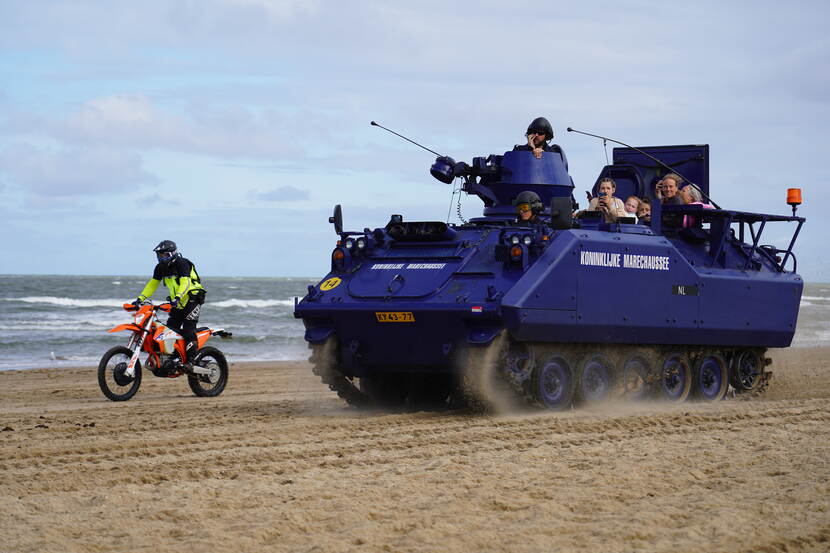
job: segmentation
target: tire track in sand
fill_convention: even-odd
[[[0,466],[0,486],[25,487],[29,492],[48,491],[77,491],[91,484],[106,487],[169,481],[189,481],[207,478],[234,479],[244,474],[266,474],[281,475],[289,471],[295,473],[314,467],[378,466],[400,463],[402,459],[421,461],[432,457],[436,448],[451,451],[454,458],[497,452],[520,453],[545,446],[561,449],[610,444],[647,437],[717,434],[725,431],[739,435],[748,428],[781,427],[792,424],[824,425],[830,420],[826,405],[787,407],[772,405],[761,411],[674,413],[646,414],[596,420],[579,416],[534,416],[517,419],[496,419],[434,415],[414,421],[399,415],[371,418],[359,417],[340,422],[322,438],[308,440],[291,436],[287,439],[273,439],[256,434],[245,438],[245,423],[219,425],[220,436],[127,439],[112,447],[92,446],[86,448],[51,446],[15,454],[3,448]],[[320,423],[301,425],[291,433],[320,431]],[[149,474],[137,476],[124,468],[140,463]],[[82,466],[71,471],[71,478],[65,478],[68,467]]]

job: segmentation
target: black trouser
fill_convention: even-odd
[[[184,307],[171,310],[167,323],[167,327],[177,332],[184,338],[188,350],[187,354],[192,354],[191,345],[196,343],[196,327],[201,309],[202,303],[196,298],[191,298]]]

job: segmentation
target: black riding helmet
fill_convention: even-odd
[[[538,194],[532,191],[523,191],[517,195],[512,202],[512,205],[517,208],[523,204],[529,204],[532,214],[537,215],[543,211],[543,205]]]
[[[156,253],[158,261],[168,264],[168,265],[181,256],[174,241],[168,240],[163,240],[152,250]]]
[[[553,138],[554,134],[552,127],[550,123],[546,118],[542,117],[538,117],[530,123],[527,129],[526,134],[530,134],[532,132],[540,132],[545,134],[545,140],[550,140]]]

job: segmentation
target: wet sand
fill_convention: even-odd
[[[128,403],[113,403],[102,397],[93,368],[0,371],[0,551],[63,552],[114,551],[247,551],[590,552],[794,552],[830,551],[830,347],[773,352],[773,379],[766,395],[748,401],[732,399],[712,405],[625,404],[557,414],[482,415],[465,412],[392,414],[361,412],[348,407],[318,382],[304,362],[232,364],[229,386],[220,398],[195,398],[183,379],[165,380],[146,375],[139,393]]]

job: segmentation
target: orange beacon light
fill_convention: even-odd
[[[802,202],[801,188],[789,188],[787,191],[787,203],[791,206],[793,211],[793,215],[795,215],[798,204],[799,206]]]

